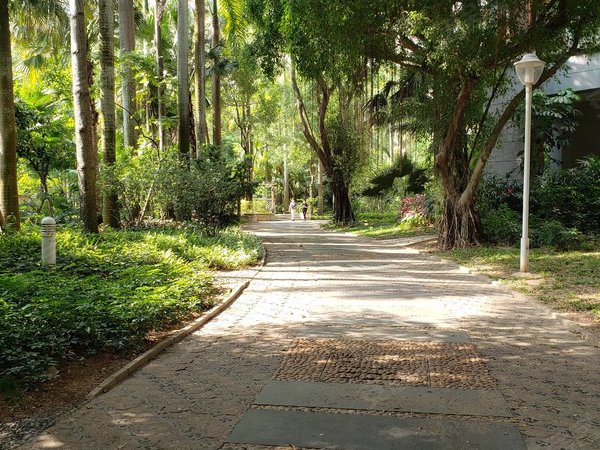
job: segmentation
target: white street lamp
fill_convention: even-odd
[[[529,242],[528,234],[529,228],[529,192],[530,168],[531,119],[532,86],[538,82],[544,68],[545,63],[537,58],[534,53],[530,53],[524,55],[520,61],[514,63],[516,73],[520,81],[525,87],[526,97],[525,114],[524,168],[523,185],[523,204],[522,233],[520,251],[520,272],[528,272]]]

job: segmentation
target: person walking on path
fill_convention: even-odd
[[[307,220],[308,202],[307,204],[306,198],[301,205],[302,215],[303,220]]]
[[[289,209],[291,214],[291,220],[295,222],[296,206],[297,206],[296,201],[293,197],[289,205]]]

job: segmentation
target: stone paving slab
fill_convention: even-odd
[[[491,422],[432,419],[405,418],[378,416],[266,410],[250,409],[243,417],[228,437],[228,442],[233,443],[272,445],[291,445],[295,447],[307,447],[352,450],[464,450],[468,449],[489,450],[518,450],[527,449],[519,432],[512,424]]]
[[[384,326],[375,327],[334,326],[322,327],[309,325],[297,334],[301,337],[327,338],[362,339],[399,340],[425,342],[468,343],[469,339],[466,333],[461,331],[429,330],[423,330]]]
[[[316,408],[329,408],[422,413],[431,413],[457,415],[511,417],[506,401],[498,391],[472,390],[413,387],[400,387],[372,385],[304,382],[298,381],[280,381],[274,380],[263,389],[254,402],[259,405],[309,407]]]

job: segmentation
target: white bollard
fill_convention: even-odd
[[[54,218],[50,217],[44,217],[41,222],[42,250],[42,264],[47,265],[52,265],[56,264],[56,222]]]

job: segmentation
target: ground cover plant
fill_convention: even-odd
[[[106,230],[100,235],[84,234],[72,228],[61,228],[57,235],[57,265],[47,269],[40,265],[40,234],[36,227],[27,226],[19,233],[0,235],[0,385],[16,386],[44,380],[56,374],[56,368],[61,361],[88,356],[101,351],[117,352],[140,348],[148,332],[170,326],[212,305],[214,298],[212,269],[234,269],[248,265],[259,259],[262,251],[258,239],[230,228],[213,236],[207,236],[194,227],[161,227],[143,230],[125,231]]]
[[[408,219],[409,220],[399,220],[398,215],[393,213],[373,213],[356,213],[356,221],[352,224],[346,225],[326,224],[322,226],[326,229],[340,230],[363,236],[379,239],[384,239],[413,236],[427,234],[433,235],[435,231],[433,227],[428,225],[425,221]]]
[[[531,249],[529,274],[522,276],[518,273],[519,265],[519,249],[512,247],[476,247],[439,253],[443,256],[450,258],[465,266],[470,267],[495,279],[500,280],[516,290],[533,296],[556,309],[567,311],[587,311],[600,323],[600,243],[592,241],[586,241],[585,250],[569,251],[558,251],[552,247]]]

